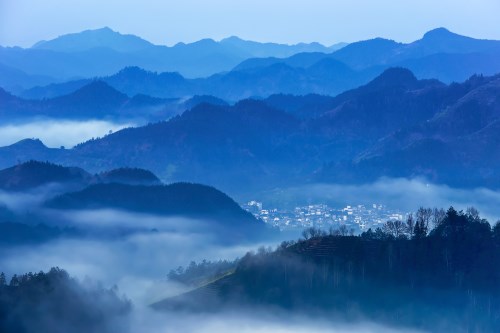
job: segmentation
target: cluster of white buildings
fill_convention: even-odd
[[[265,222],[282,230],[297,228],[303,229],[310,227],[314,227],[329,230],[332,226],[334,229],[346,224],[349,230],[353,229],[356,232],[361,232],[370,228],[375,229],[381,226],[389,220],[402,220],[406,219],[407,214],[396,210],[389,210],[386,206],[379,204],[373,204],[369,206],[361,205],[352,206],[348,205],[342,208],[334,208],[324,204],[318,204],[303,206],[299,206],[292,209],[267,208],[260,201],[251,201],[243,205],[244,208]]]

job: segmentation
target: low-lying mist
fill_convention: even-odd
[[[207,227],[212,222],[178,217],[167,217],[110,210],[74,211],[61,213],[56,217],[54,211],[44,212],[44,221],[55,221],[52,225],[72,227],[87,232],[86,236],[70,238],[64,237],[44,243],[10,247],[1,250],[0,269],[9,275],[26,272],[36,272],[56,266],[66,269],[72,275],[79,278],[91,277],[109,286],[115,285],[137,304],[147,305],[186,290],[183,286],[166,281],[167,273],[172,269],[188,265],[191,261],[214,260],[233,260],[260,246],[272,244],[252,243],[248,242],[243,244],[222,242],[215,233]]]
[[[22,193],[0,192],[0,203],[19,214],[26,210],[34,211],[46,223],[60,227],[71,227],[90,232],[84,237],[62,237],[44,243],[0,248],[0,270],[8,275],[45,270],[55,266],[61,267],[80,280],[84,280],[88,277],[101,282],[107,288],[116,285],[119,291],[132,301],[133,309],[126,319],[126,324],[120,322],[117,327],[127,326],[131,332],[199,332],[203,333],[250,332],[412,332],[399,327],[393,328],[362,320],[356,323],[305,317],[279,312],[274,308],[234,312],[223,312],[207,314],[156,312],[148,306],[169,297],[188,291],[191,287],[167,280],[167,272],[180,266],[187,266],[191,261],[214,260],[233,260],[261,246],[275,246],[281,239],[264,242],[231,243],[218,241],[217,234],[209,229],[210,221],[180,217],[169,217],[108,209],[73,211],[64,211],[45,209],[42,204],[52,191],[49,186],[34,191]],[[452,205],[459,209],[474,206],[493,223],[500,215],[499,192],[486,189],[455,189],[445,186],[428,184],[419,180],[385,179],[372,184],[359,186],[318,184],[288,189],[262,199],[270,205],[291,205],[303,203],[325,203],[333,205],[380,203],[400,210],[415,211],[419,206],[446,207]],[[282,241],[292,237],[288,234],[281,234]]]
[[[92,138],[101,137],[111,132],[114,132],[127,127],[133,126],[133,123],[125,122],[116,122],[100,120],[84,120],[80,121],[74,120],[58,120],[45,119],[41,120],[35,120],[28,122],[23,122],[7,124],[3,123],[0,127],[0,146],[6,146],[27,138],[38,138],[47,146],[53,148],[58,148],[62,146],[70,148],[77,144],[88,140]],[[29,137],[26,136],[29,132]]]
[[[146,309],[138,309],[132,316],[131,327],[131,332],[158,333],[170,332],[197,333],[231,333],[235,332],[248,333],[252,332],[267,333],[279,333],[283,332],[300,333],[321,333],[325,332],[342,333],[360,333],[377,332],[384,333],[401,332],[405,333],[416,332],[423,332],[399,327],[393,328],[362,320],[355,323],[349,323],[336,320],[307,317],[289,313],[279,312],[274,309],[262,309],[244,312],[223,312],[216,314],[199,314],[156,312]]]

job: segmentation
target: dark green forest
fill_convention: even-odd
[[[119,296],[116,288],[106,289],[93,282],[87,281],[80,282],[70,277],[66,271],[58,268],[52,268],[49,272],[30,273],[12,276],[8,284],[4,273],[0,273],[0,331],[21,333],[28,332],[43,332],[62,333],[73,332],[77,333],[92,332],[114,332],[126,328],[126,316],[131,310],[131,303],[124,298]]]

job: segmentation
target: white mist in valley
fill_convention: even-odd
[[[50,210],[40,209],[39,215],[44,217],[44,222],[61,227],[72,227],[90,232],[93,236],[55,239],[46,243],[4,249],[0,261],[0,268],[9,275],[30,272],[46,271],[51,267],[62,267],[72,275],[80,279],[88,277],[100,281],[106,286],[116,286],[136,304],[146,306],[170,296],[176,295],[186,290],[185,286],[166,281],[168,272],[180,266],[186,267],[192,261],[200,262],[204,260],[234,260],[263,245],[276,245],[265,243],[225,243],[212,231],[207,227],[214,222],[180,217],[169,217],[112,210],[95,210],[56,212]]]
[[[378,324],[362,319],[356,322],[343,322],[342,319],[327,320],[323,318],[302,316],[300,315],[280,312],[275,309],[255,309],[248,311],[221,312],[216,314],[200,314],[157,312],[142,308],[135,311],[130,322],[132,332],[153,333],[168,333],[172,332],[193,333],[231,333],[235,332],[246,333],[346,333],[370,333],[374,332],[385,333],[415,333],[424,331],[411,330],[400,327],[396,328]]]
[[[74,120],[53,120],[47,119],[43,120],[6,124],[0,125],[0,146],[6,146],[27,138],[35,138],[39,139],[47,146],[53,148],[58,148],[62,146],[70,148],[77,144],[93,138],[102,137],[110,133],[132,126],[136,124],[125,122],[116,122],[101,120],[84,120],[80,121]]]

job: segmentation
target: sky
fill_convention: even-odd
[[[389,38],[402,42],[409,42],[420,38],[426,31],[439,27],[445,27],[457,33],[477,38],[500,39],[498,16],[500,12],[500,0],[328,0],[184,0],[180,1],[158,0],[0,0],[0,45],[29,47],[38,41],[51,39],[63,34],[107,26],[122,33],[134,34],[159,45],[172,45],[178,42],[190,42],[205,38],[221,39],[233,35],[249,40],[288,43],[316,41],[328,45],[340,42],[350,42],[377,37]]]

